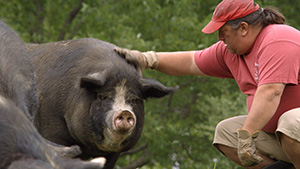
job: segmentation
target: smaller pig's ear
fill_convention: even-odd
[[[98,72],[90,74],[86,75],[88,76],[81,77],[80,82],[80,87],[83,88],[97,88],[102,87],[105,83],[106,79],[106,75],[105,71],[101,72]]]
[[[178,88],[176,87],[167,87],[162,84],[159,82],[153,79],[143,78],[141,78],[142,87],[142,91],[145,99],[149,98],[147,97],[151,97],[158,98],[163,97],[167,95],[169,95],[175,92]]]

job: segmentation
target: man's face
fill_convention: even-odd
[[[236,30],[232,28],[233,27],[228,24],[226,24],[220,28],[218,38],[219,40],[224,42],[226,46],[230,53],[235,54],[242,55],[246,53],[249,49],[247,45],[247,43],[245,43],[245,39],[242,35],[241,29],[239,28]]]

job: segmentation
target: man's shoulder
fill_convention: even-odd
[[[294,41],[300,42],[300,31],[288,25],[282,24],[273,24],[264,28],[261,33],[266,37],[264,38],[269,38],[274,40],[275,41],[285,40]]]

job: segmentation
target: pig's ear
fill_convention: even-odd
[[[80,87],[83,88],[97,88],[102,87],[105,83],[106,79],[106,75],[105,71],[101,72],[98,72],[90,74],[86,75],[88,76],[81,77],[80,82]]]
[[[148,99],[146,98],[151,97],[158,98],[163,97],[167,95],[169,95],[175,92],[178,88],[176,87],[167,87],[162,84],[159,82],[153,79],[141,78],[142,87],[142,91],[144,96],[144,99]]]

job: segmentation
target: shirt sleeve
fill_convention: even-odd
[[[300,60],[299,52],[300,47],[295,44],[285,41],[283,42],[274,42],[266,46],[259,55],[258,61],[259,69],[259,77],[258,86],[265,84],[272,83],[296,84],[300,83],[298,79],[300,66],[299,62]]]
[[[232,74],[228,68],[224,59],[225,55],[225,46],[223,42],[220,41],[208,48],[195,52],[195,61],[200,71],[204,73],[205,75],[217,77],[222,78],[233,78]]]

